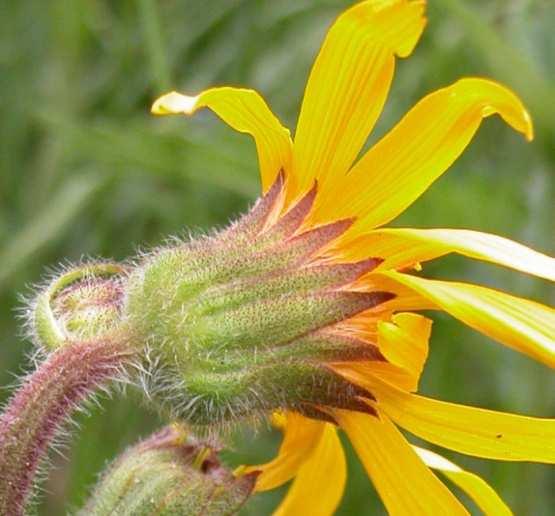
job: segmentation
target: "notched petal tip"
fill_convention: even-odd
[[[325,191],[329,205],[336,205],[332,187],[351,167],[380,115],[389,90],[395,67],[395,56],[406,57],[411,53],[418,41],[425,25],[424,12],[424,2],[404,0],[368,0],[356,4],[342,13],[330,28],[310,74],[306,88],[296,131],[292,167],[295,180],[288,185],[286,202],[287,206],[309,189],[313,180],[317,178]]]
[[[180,114],[190,114],[194,112],[197,105],[198,96],[193,96],[195,97],[180,94],[174,91],[173,91],[158,98],[153,104],[151,108],[151,113],[157,115]]]
[[[426,0],[368,0],[355,5],[344,13],[338,20],[349,18],[364,25],[368,31],[368,35],[375,37],[394,52],[399,57],[407,57],[411,54],[420,38],[427,21],[424,15],[426,4]],[[346,24],[344,30],[352,31],[352,27]]]
[[[499,114],[507,124],[517,131],[523,134],[527,141],[531,141],[534,136],[533,124],[529,113],[520,99],[514,92],[507,87],[497,82],[488,79],[475,77],[462,78],[453,85],[451,93],[456,96],[460,95],[463,99],[475,97],[477,100],[476,104],[481,105],[481,115],[485,117],[495,114]]]
[[[403,30],[399,32],[399,38],[396,44],[395,51],[398,57],[405,58],[411,55],[421,36],[427,24],[427,19],[425,16],[426,0],[416,0],[407,2],[404,8],[404,15],[399,23],[403,22]]]

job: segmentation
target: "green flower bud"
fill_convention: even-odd
[[[252,492],[257,474],[234,475],[219,462],[216,452],[212,445],[198,441],[181,425],[171,425],[143,442],[127,450],[106,472],[95,489],[92,497],[80,514],[88,516],[106,516],[116,514],[120,516],[164,515],[229,515],[237,513]]]
[[[65,272],[50,283],[37,297],[30,310],[32,332],[35,339],[42,348],[52,350],[66,344],[113,337],[122,327],[122,309],[127,275],[125,270],[121,265],[110,263],[93,263],[76,267]]]
[[[146,347],[149,362],[143,383],[151,397],[175,416],[194,425],[226,424],[240,418],[258,417],[276,408],[294,409],[308,415],[320,414],[319,405],[369,411],[368,405],[360,401],[360,396],[372,397],[369,393],[350,383],[327,367],[328,362],[383,359],[376,347],[335,331],[335,324],[393,298],[388,292],[362,293],[342,288],[380,264],[378,259],[342,264],[312,261],[312,256],[342,234],[352,223],[348,219],[305,231],[298,231],[314,202],[316,187],[283,216],[275,218],[283,190],[283,178],[281,174],[274,185],[246,216],[218,234],[156,250],[145,256],[129,275],[125,311],[130,326]]]

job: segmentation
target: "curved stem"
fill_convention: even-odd
[[[51,443],[77,406],[95,391],[108,384],[111,380],[124,377],[126,367],[131,361],[134,352],[127,346],[113,341],[89,341],[60,348],[46,359],[25,381],[22,386],[13,396],[0,418],[0,514],[18,516],[23,514],[39,466]]]

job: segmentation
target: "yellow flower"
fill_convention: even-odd
[[[484,118],[496,113],[529,140],[534,136],[530,117],[517,96],[499,83],[479,78],[464,78],[423,98],[374,147],[356,160],[382,109],[392,80],[396,58],[410,55],[425,26],[423,0],[367,0],[343,12],[328,32],[308,80],[294,140],[255,90],[226,87],[212,88],[192,97],[172,92],[156,100],[151,111],[157,114],[191,114],[206,106],[237,131],[250,134],[256,142],[264,194],[283,172],[286,181],[277,220],[316,185],[317,193],[310,212],[297,233],[347,218],[354,223],[314,258],[321,262],[346,263],[377,256],[384,261],[347,287],[352,291],[394,292],[395,298],[335,325],[336,330],[377,345],[386,360],[328,363],[330,368],[374,395],[367,413],[319,406],[314,419],[290,411],[274,415],[285,436],[277,458],[267,464],[246,468],[262,470],[256,486],[260,492],[295,479],[277,514],[331,514],[339,503],[346,479],[345,459],[337,433],[338,426],[346,432],[390,514],[457,514],[467,511],[431,470],[437,470],[466,491],[487,514],[510,514],[510,510],[483,480],[431,452],[409,445],[396,425],[432,443],[473,456],[503,460],[555,463],[555,420],[540,419],[451,404],[414,394],[428,351],[431,320],[412,312],[424,309],[443,310],[473,328],[548,365],[555,366],[555,311],[535,302],[477,285],[428,279],[406,272],[420,267],[420,263],[451,253],[491,262],[551,280],[555,279],[555,260],[505,238],[469,230],[392,228],[378,230],[412,204],[463,152]]]

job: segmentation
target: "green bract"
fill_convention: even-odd
[[[299,229],[314,200],[316,187],[283,216],[275,217],[284,182],[281,175],[274,185],[246,216],[218,234],[154,251],[143,259],[129,276],[126,310],[130,325],[146,347],[150,361],[144,383],[152,397],[176,416],[194,425],[211,425],[259,415],[276,408],[292,408],[310,415],[318,413],[317,404],[369,411],[357,397],[370,395],[327,368],[326,362],[382,358],[376,347],[335,331],[332,325],[391,298],[390,294],[383,292],[366,293],[345,291],[340,288],[376,266],[380,260],[371,259],[349,264],[318,263],[312,260],[314,254],[343,233],[351,225],[348,219],[303,232]]]

